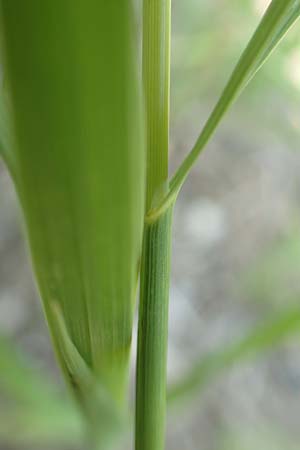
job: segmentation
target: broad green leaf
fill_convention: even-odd
[[[134,306],[138,274],[144,213],[144,156],[140,99],[136,71],[132,31],[133,17],[129,1],[111,2],[100,0],[53,0],[17,2],[1,0],[1,10],[6,72],[13,112],[12,116],[16,141],[13,151],[17,172],[16,188],[21,202],[34,269],[58,356],[67,378],[64,343],[57,329],[53,305],[58,304],[65,324],[68,336],[79,355],[101,385],[118,403],[123,401],[126,386]]]
[[[58,338],[61,346],[60,351],[64,366],[65,371],[68,375],[69,381],[72,388],[75,392],[80,408],[88,418],[89,427],[92,429],[91,436],[96,433],[92,430],[98,430],[95,436],[97,449],[107,449],[114,437],[118,434],[122,428],[124,420],[115,403],[109,394],[97,380],[96,376],[83,359],[74,345],[69,336],[64,319],[61,312],[59,304],[53,304],[54,326],[55,326],[54,333]],[[97,443],[101,443],[101,448]]]
[[[222,348],[203,357],[182,380],[171,386],[168,395],[168,399],[170,403],[180,400],[200,389],[234,365],[242,362],[251,356],[256,355],[273,347],[279,343],[285,338],[297,332],[300,333],[300,308],[289,310],[279,314],[275,317],[268,319],[266,323],[260,324],[244,337]]]
[[[232,73],[227,84],[216,105],[206,123],[193,148],[181,165],[171,180],[169,192],[162,204],[148,213],[149,220],[153,220],[165,210],[175,201],[180,190],[187,176],[198,157],[212,136],[223,117],[229,108],[267,59],[280,41],[286,33],[299,17],[300,13],[300,0],[272,0],[258,27]]]

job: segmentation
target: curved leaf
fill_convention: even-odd
[[[272,0],[258,27],[237,64],[221,96],[206,123],[193,148],[181,165],[171,180],[168,194],[160,205],[148,213],[149,221],[153,221],[156,217],[164,212],[175,200],[187,176],[198,157],[216,130],[225,113],[251,80],[270,55],[282,38],[299,17],[300,13],[300,0]]]

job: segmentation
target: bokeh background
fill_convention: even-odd
[[[196,166],[181,193],[175,213],[170,310],[169,371],[170,385],[189,375],[192,380],[185,388],[185,393],[168,413],[167,450],[294,450],[300,447],[300,325],[295,326],[295,316],[300,303],[300,25],[298,22],[227,116]],[[57,396],[66,408],[68,402],[60,375],[55,364],[41,306],[36,291],[27,254],[20,215],[13,187],[4,166],[0,166],[0,450],[41,449],[75,449],[76,419],[51,401]],[[244,48],[268,3],[264,0],[173,0],[171,119],[171,172],[175,169],[192,146],[241,52]],[[290,316],[279,339],[266,336],[273,317],[280,317]],[[208,355],[223,355],[224,364],[205,363]],[[247,336],[251,334],[250,344],[242,346],[237,352],[231,349]],[[53,442],[54,424],[62,445]],[[40,406],[39,396],[45,396],[44,407]]]

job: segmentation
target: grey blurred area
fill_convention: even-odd
[[[175,210],[173,242],[168,373],[170,383],[180,380],[201,357],[240,338],[257,324],[288,307],[299,304],[300,292],[300,72],[300,27],[297,23],[293,30],[227,116],[196,165],[181,194]],[[192,399],[171,411],[168,418],[167,450],[293,450],[300,447],[300,340],[297,334],[256,357],[239,363],[193,395]],[[231,70],[268,2],[263,0],[224,1],[173,0],[173,9],[170,174],[178,166],[195,141]],[[23,233],[21,216],[12,184],[4,165],[0,165],[0,332],[13,340],[21,351],[33,361],[38,370],[60,386],[62,382],[54,360],[40,302],[35,288]],[[10,450],[6,445],[0,443],[0,450]]]

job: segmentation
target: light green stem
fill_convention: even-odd
[[[168,310],[170,267],[170,255],[172,207],[157,220],[145,223],[141,273],[140,301],[138,335],[138,347],[136,393],[136,450],[163,450],[165,437],[166,383],[167,341],[168,331]],[[147,181],[146,204],[147,211],[161,202],[168,190],[168,156],[169,122],[170,62],[170,18],[171,0],[144,0],[143,15],[143,81],[146,115],[147,157]]]
[[[161,200],[167,192],[168,184],[168,152],[169,130],[169,104],[170,82],[170,14],[171,0],[144,0],[143,13],[143,83],[146,113],[147,164],[147,176],[146,209],[148,210]]]
[[[172,210],[170,209],[157,222],[146,225],[144,238],[141,280],[141,292],[139,316],[139,322],[136,397],[136,450],[164,450],[166,398],[166,372],[168,329],[168,313],[169,287]]]

